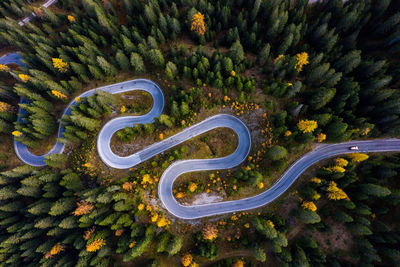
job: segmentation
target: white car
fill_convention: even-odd
[[[359,150],[358,146],[352,146],[348,148],[351,150]]]

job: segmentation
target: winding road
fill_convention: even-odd
[[[179,204],[173,195],[173,184],[178,177],[183,174],[198,171],[228,169],[239,165],[246,159],[251,147],[251,139],[249,131],[245,124],[239,119],[231,115],[223,114],[213,116],[178,133],[164,140],[154,144],[136,153],[126,157],[120,157],[112,152],[110,146],[111,138],[115,132],[125,127],[152,122],[161,114],[164,107],[164,96],[159,86],[150,80],[142,79],[137,79],[89,90],[78,97],[87,97],[94,94],[96,90],[102,90],[114,94],[137,90],[143,90],[149,93],[153,99],[153,107],[147,114],[140,116],[124,116],[113,119],[106,123],[100,131],[97,141],[97,149],[100,157],[104,163],[113,168],[126,169],[137,165],[175,146],[203,133],[219,127],[231,128],[238,136],[238,146],[233,154],[222,158],[185,160],[177,161],[170,165],[162,175],[158,187],[158,195],[164,207],[173,215],[182,219],[196,219],[211,216],[259,208],[273,201],[284,193],[306,169],[321,160],[343,154],[355,152],[349,150],[349,146],[359,146],[359,152],[369,153],[374,152],[400,152],[400,139],[383,139],[364,141],[356,141],[334,144],[325,144],[306,154],[289,167],[279,180],[270,188],[262,193],[255,196],[238,200],[228,201],[199,205],[186,206]],[[14,140],[15,151],[17,155],[24,163],[35,166],[45,166],[44,155],[38,156],[31,153],[26,146]],[[15,63],[23,66],[18,53],[10,53],[0,58],[0,64],[6,64]],[[65,146],[58,141],[46,155],[57,153],[63,153]],[[77,104],[74,99],[64,111],[63,115],[71,115],[71,107]],[[64,129],[59,125],[58,137],[62,137]],[[18,113],[23,115],[27,112],[20,108]],[[45,3],[49,5],[57,0],[51,0]],[[21,98],[20,103],[27,103],[27,100]],[[23,26],[30,18],[22,20]],[[21,115],[17,119],[22,122]]]

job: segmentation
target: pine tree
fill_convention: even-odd
[[[322,108],[332,100],[335,95],[336,91],[336,89],[334,88],[326,89],[328,88],[319,88],[317,91],[312,94],[310,99],[309,102],[311,108],[315,110],[321,109]]]
[[[124,35],[121,34],[121,39],[123,43],[125,53],[130,54],[136,51],[136,47],[135,46],[129,38]]]
[[[222,67],[223,65],[224,72],[227,76],[231,75],[231,73],[233,69],[233,64],[232,60],[228,57],[225,57],[222,62]]]
[[[165,71],[167,76],[169,80],[171,80],[175,79],[175,78],[178,74],[178,70],[175,64],[174,63],[169,61],[166,65],[166,67]]]
[[[116,68],[107,61],[104,57],[98,56],[96,60],[97,60],[97,62],[106,75],[111,76],[115,75],[117,72]]]
[[[45,163],[49,166],[55,168],[59,168],[64,164],[66,163],[68,156],[64,154],[52,154],[45,156]]]
[[[164,58],[160,50],[156,49],[152,49],[148,51],[148,56],[150,61],[154,66],[162,68],[164,66],[165,62]]]
[[[235,40],[237,41],[231,45],[229,52],[230,58],[233,60],[234,64],[239,64],[243,61],[245,57],[244,55],[244,51],[242,46],[239,40]]]
[[[181,249],[183,245],[183,240],[182,236],[174,236],[170,242],[170,243],[167,250],[169,256],[172,256],[178,254]]]
[[[129,59],[126,56],[120,49],[116,54],[116,60],[121,70],[126,71],[128,71],[130,67]]]
[[[60,199],[52,205],[48,214],[54,216],[56,216],[71,212],[75,207],[76,206],[75,201],[76,200],[72,197],[73,198],[62,198]]]
[[[134,71],[134,72],[139,73],[145,72],[146,70],[142,57],[139,54],[135,53],[131,53],[131,55],[130,62],[132,67]]]

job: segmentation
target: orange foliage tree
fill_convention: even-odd
[[[0,100],[0,112],[5,112],[9,110],[11,106],[8,104],[4,102],[1,102]]]
[[[7,72],[10,70],[8,66],[3,64],[0,64],[0,71]]]
[[[206,30],[205,25],[204,19],[204,15],[199,12],[198,12],[192,16],[191,25],[191,31],[193,31],[199,35],[204,35]]]
[[[193,260],[193,256],[191,254],[187,253],[183,255],[181,259],[182,265],[186,267],[190,265],[191,264]]]
[[[76,216],[84,215],[90,213],[91,211],[94,207],[94,205],[90,203],[85,201],[80,201],[82,202],[77,203],[77,207],[78,206],[73,213]]]
[[[105,245],[106,245],[106,241],[104,239],[100,238],[101,239],[97,239],[91,243],[86,246],[86,251],[90,252],[94,252],[100,249]]]
[[[317,136],[317,142],[321,143],[322,142],[325,140],[326,140],[326,134],[323,133],[319,133]]]
[[[202,235],[205,240],[209,240],[211,241],[218,237],[218,229],[214,226],[210,224],[203,228]]]

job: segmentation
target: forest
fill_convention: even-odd
[[[178,202],[190,205],[207,193],[221,200],[234,200],[254,195],[267,190],[294,161],[318,145],[353,140],[399,137],[400,131],[400,37],[400,2],[393,0],[325,0],[312,3],[307,0],[148,0],[59,0],[48,8],[40,6],[43,1],[25,0],[2,0],[0,4],[0,56],[17,51],[23,64],[0,64],[0,266],[352,266],[394,266],[400,261],[399,202],[400,155],[396,153],[367,154],[355,153],[322,161],[305,172],[287,192],[274,202],[258,209],[191,221],[178,219],[163,209],[157,196],[157,185],[163,172],[176,160],[221,157],[233,152],[237,142],[235,135],[225,129],[206,133],[130,169],[118,170],[109,167],[100,160],[96,150],[96,137],[105,123],[118,116],[143,114],[152,107],[147,94],[111,94],[101,90],[88,97],[78,97],[85,91],[106,85],[138,78],[151,79],[161,87],[166,98],[163,114],[152,123],[133,125],[117,132],[111,142],[112,148],[123,156],[171,136],[212,115],[226,112],[242,119],[252,134],[252,149],[245,162],[235,169],[185,174],[174,185],[174,195]],[[18,159],[13,146],[14,140],[25,145],[35,154],[46,154],[57,140],[66,146],[65,153],[46,155],[46,167],[35,167],[24,164]],[[70,114],[62,116],[64,108],[73,100],[77,103]],[[17,22],[33,13],[32,20],[21,27]],[[60,124],[64,130],[61,137],[57,139]]]

